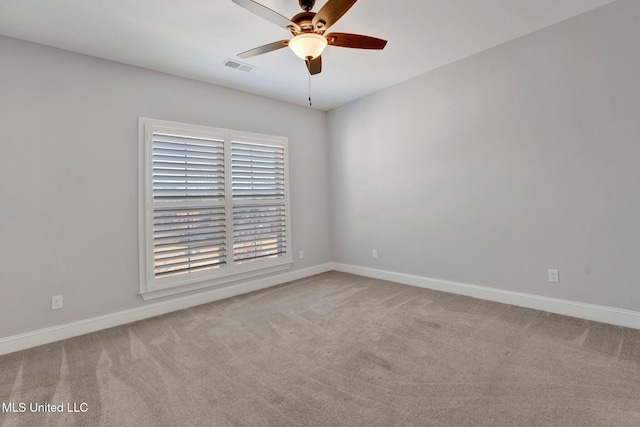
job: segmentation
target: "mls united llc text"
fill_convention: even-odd
[[[34,413],[53,413],[57,412],[76,413],[84,413],[88,411],[88,404],[84,402],[80,403],[74,402],[69,402],[57,404],[32,402],[28,403],[24,402],[2,402],[2,413],[23,413],[27,412]]]

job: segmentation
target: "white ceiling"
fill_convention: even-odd
[[[304,63],[287,48],[244,60],[237,58],[237,53],[274,41],[290,38],[290,33],[252,14],[228,0],[0,0],[0,34],[241,90],[302,105],[308,105],[308,75]],[[384,51],[366,51],[329,46],[323,54],[323,72],[311,78],[314,109],[328,110],[399,82],[612,2],[612,0],[360,0],[329,31],[363,34],[389,40]],[[262,4],[289,18],[301,11],[296,0],[259,0]],[[223,66],[227,57],[258,67],[247,73]],[[318,11],[327,0],[317,0],[314,11]]]

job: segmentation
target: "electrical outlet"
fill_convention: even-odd
[[[375,259],[379,258],[378,257],[378,251],[375,249],[373,249],[372,253],[372,257]]]
[[[63,307],[63,298],[62,294],[57,296],[53,296],[51,299],[51,310],[55,310],[62,309]]]
[[[299,252],[299,259],[304,259],[304,252],[305,251],[301,250]]]
[[[549,282],[555,283],[559,283],[559,271],[556,269],[549,269],[548,272],[548,278]]]

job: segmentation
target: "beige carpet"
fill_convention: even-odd
[[[604,426],[640,426],[640,331],[603,324],[335,272],[331,272],[281,286],[60,342],[0,357],[0,403],[26,404],[26,412],[0,413],[0,426],[97,426]],[[63,413],[30,413],[30,404],[65,405]],[[66,412],[75,408],[86,412]]]

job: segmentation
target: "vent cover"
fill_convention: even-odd
[[[252,70],[256,67],[230,59],[227,59],[224,63],[225,66],[245,72],[248,72]]]

